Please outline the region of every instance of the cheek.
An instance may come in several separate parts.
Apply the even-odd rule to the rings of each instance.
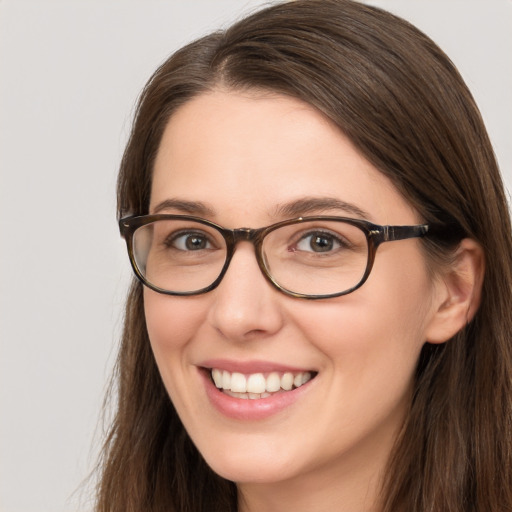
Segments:
[[[329,301],[295,305],[294,318],[307,339],[326,356],[324,360],[334,368],[344,370],[332,373],[340,379],[344,378],[356,380],[376,381],[385,376],[404,385],[411,380],[422,347],[425,341],[425,331],[432,313],[430,280],[424,269],[422,260],[414,259],[401,269],[388,264],[384,250],[381,260],[377,261],[369,280],[357,291],[344,297]]]
[[[424,341],[419,326],[387,308],[373,312],[367,309],[366,314],[360,308],[347,304],[340,308],[325,308],[313,317],[304,313],[298,321],[303,335],[308,341],[324,354],[324,362],[334,370],[343,370],[332,373],[340,378],[359,379],[393,373],[402,370],[410,376]]]
[[[176,356],[183,349],[198,330],[203,318],[203,311],[198,306],[196,301],[187,298],[162,295],[146,288],[144,292],[144,308],[148,333],[151,344],[158,365],[161,369],[162,358],[166,357],[166,364],[171,363],[170,355]]]

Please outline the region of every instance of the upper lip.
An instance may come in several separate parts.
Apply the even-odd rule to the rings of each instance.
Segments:
[[[287,365],[270,361],[256,360],[244,361],[224,359],[210,359],[200,363],[198,366],[209,369],[213,369],[214,368],[227,371],[231,373],[236,372],[244,374],[279,372],[289,372],[296,373],[310,371],[315,371],[309,368]]]

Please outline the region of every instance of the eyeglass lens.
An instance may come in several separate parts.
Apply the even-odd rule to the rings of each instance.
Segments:
[[[365,272],[368,259],[368,244],[364,231],[348,222],[318,220],[286,225],[270,231],[263,240],[261,249],[263,262],[268,274],[282,287],[293,293],[308,295],[324,295],[341,293],[359,284]],[[221,233],[213,227],[187,219],[161,219],[136,229],[133,238],[133,252],[136,265],[145,279],[155,287],[171,292],[181,293],[199,291],[211,285],[221,274],[227,258],[227,243]]]

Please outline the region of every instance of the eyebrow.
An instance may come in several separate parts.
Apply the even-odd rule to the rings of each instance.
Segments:
[[[328,197],[306,197],[293,201],[277,205],[273,210],[273,217],[286,219],[298,217],[314,213],[340,211],[364,219],[370,220],[370,215],[365,211],[355,205],[336,198]],[[182,199],[173,198],[169,198],[157,204],[151,212],[155,214],[167,210],[172,210],[191,215],[202,217],[211,218],[215,218],[215,212],[213,208],[207,204],[199,201],[190,201]]]
[[[181,199],[169,198],[157,204],[154,208],[152,213],[156,214],[165,210],[176,210],[185,214],[186,214],[204,217],[214,217],[215,214],[213,209],[205,203],[197,201],[190,201]]]
[[[316,213],[330,211],[342,211],[348,214],[353,215],[362,219],[370,220],[370,215],[366,212],[354,204],[348,203],[339,199],[330,197],[306,197],[285,204],[277,205],[274,211],[277,217],[292,218],[302,216],[306,214]]]

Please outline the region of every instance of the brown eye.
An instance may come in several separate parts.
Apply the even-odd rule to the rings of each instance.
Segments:
[[[344,247],[338,238],[331,234],[323,232],[313,232],[305,235],[299,240],[294,249],[300,251],[323,253],[332,251]]]
[[[167,246],[183,251],[196,251],[209,249],[213,248],[213,247],[205,233],[201,233],[193,232],[194,233],[186,232],[182,232],[176,235],[166,242]]]

